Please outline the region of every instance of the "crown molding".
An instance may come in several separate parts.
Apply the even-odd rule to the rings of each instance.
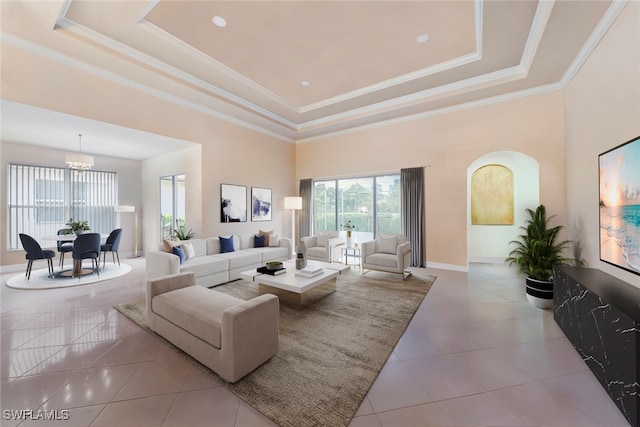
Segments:
[[[418,120],[480,107],[545,93],[564,89],[564,86],[560,83],[551,84],[509,93],[492,97],[446,107],[421,113],[413,114],[391,119],[380,121],[374,123],[358,126],[343,130],[334,132],[328,132],[320,135],[296,140],[296,144],[307,143],[350,134],[359,132]]]
[[[301,107],[299,111],[305,113],[346,101],[354,98],[390,88],[394,86],[406,83],[438,73],[462,66],[482,59],[482,41],[483,35],[482,31],[483,27],[482,23],[483,19],[483,0],[474,0],[475,43],[475,51],[471,53],[428,67],[383,81],[352,91]]]
[[[86,63],[77,59],[32,42],[23,39],[7,33],[4,32],[0,33],[2,42],[33,54],[62,64],[80,71],[88,73],[104,79],[133,89],[216,118],[287,142],[294,142],[294,140],[282,134],[264,128],[210,108],[137,82],[114,73]]]
[[[229,92],[195,77],[175,67],[91,29],[62,16],[57,23],[57,27],[62,28],[84,38],[146,65],[208,92],[261,116],[265,117],[274,122],[292,129],[296,128],[294,123]],[[211,67],[219,71],[226,67],[165,32],[147,21],[142,20],[138,27],[146,30],[158,37],[174,45],[183,44],[179,47],[193,56],[198,55],[197,61],[207,61]],[[253,88],[260,86],[236,73],[224,73]],[[216,62],[219,66],[212,64]]]
[[[561,80],[564,87],[568,86],[582,66],[586,62],[588,58],[604,36],[627,4],[629,0],[613,0],[612,3],[605,14],[587,40],[585,44],[580,51],[563,76]]]

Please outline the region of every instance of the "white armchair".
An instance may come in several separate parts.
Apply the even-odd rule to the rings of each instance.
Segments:
[[[413,273],[407,270],[411,263],[410,252],[411,252],[410,243],[404,235],[394,234],[379,234],[375,240],[361,243],[362,267],[365,269],[376,270],[403,274],[403,280]]]
[[[332,262],[333,258],[333,253],[338,246],[345,244],[345,237],[340,237],[338,231],[321,231],[315,236],[303,237],[302,240],[306,247],[307,259],[328,262]]]

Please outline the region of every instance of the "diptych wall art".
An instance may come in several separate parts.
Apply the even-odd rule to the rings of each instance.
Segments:
[[[251,207],[252,213],[251,217],[252,221],[272,221],[272,211],[271,207],[272,199],[272,194],[271,189],[266,188],[252,187]]]
[[[233,185],[225,184],[221,184],[221,223],[240,222],[247,222],[247,191],[246,186]]]

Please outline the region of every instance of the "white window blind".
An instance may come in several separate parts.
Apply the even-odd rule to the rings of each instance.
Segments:
[[[70,219],[88,221],[91,231],[106,234],[115,228],[116,218],[114,207],[117,203],[117,172],[85,171],[81,173],[70,169],[31,165],[9,164],[8,170],[7,189],[8,212],[7,219],[7,246],[9,250],[22,249],[18,234],[23,233],[32,236],[44,247],[55,247],[55,241],[45,240],[45,236],[55,236],[59,229],[66,228],[65,224]]]

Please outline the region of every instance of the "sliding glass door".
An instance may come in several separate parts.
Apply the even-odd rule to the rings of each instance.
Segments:
[[[400,175],[396,174],[354,178],[314,181],[314,233],[326,230],[343,230],[343,226],[349,221],[356,226],[353,233],[354,241],[359,242],[373,239],[377,233],[400,233]]]

